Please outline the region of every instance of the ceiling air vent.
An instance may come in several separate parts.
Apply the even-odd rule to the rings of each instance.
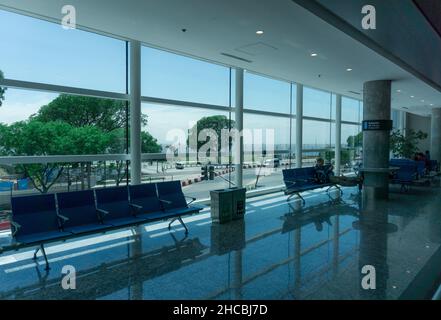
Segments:
[[[247,59],[236,56],[231,54],[221,52],[223,53],[220,54],[228,57],[231,58],[245,62],[250,63],[252,63],[252,61]]]

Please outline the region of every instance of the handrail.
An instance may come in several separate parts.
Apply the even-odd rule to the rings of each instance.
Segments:
[[[112,161],[110,160],[123,161],[130,160],[130,155],[126,154],[104,154],[100,155],[62,155],[40,156],[12,156],[0,157],[0,164],[6,165],[21,164],[35,164],[58,163],[81,162],[106,161]]]

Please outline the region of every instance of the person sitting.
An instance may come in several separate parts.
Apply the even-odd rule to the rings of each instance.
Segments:
[[[314,178],[316,183],[328,183],[329,181],[330,176],[333,175],[333,166],[331,165],[325,166],[323,158],[319,158],[316,160],[315,171],[315,176]]]

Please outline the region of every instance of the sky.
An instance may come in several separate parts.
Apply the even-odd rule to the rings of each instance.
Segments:
[[[125,83],[126,45],[123,41],[79,30],[67,30],[56,24],[0,10],[0,30],[10,30],[2,33],[2,46],[0,50],[0,67],[6,78],[121,93],[125,93]],[[230,70],[225,67],[143,46],[142,51],[142,95],[170,99],[225,106],[229,106]],[[290,100],[295,104],[295,88],[288,83],[256,75],[246,72],[244,83],[244,108],[290,114]],[[204,116],[219,114],[222,112],[165,105],[142,104],[142,112],[150,117],[147,129],[162,145],[167,143],[167,132],[172,129],[180,129],[185,131],[196,121]],[[0,122],[9,124],[26,119],[55,98],[58,94],[39,91],[8,89],[0,111]],[[335,97],[329,93],[304,87],[304,116],[328,118],[335,113]],[[288,118],[268,117],[244,114],[244,127],[250,129],[269,129],[275,132],[275,144],[289,144],[290,122]],[[303,144],[327,144],[333,139],[329,123],[310,121],[304,121]],[[343,98],[343,120],[358,121],[358,101]],[[342,141],[346,140],[348,134],[353,134],[355,126],[342,127]],[[290,139],[295,142],[295,121],[293,121],[293,135]],[[231,86],[234,90],[234,72],[233,70]],[[234,103],[234,94],[230,100]]]

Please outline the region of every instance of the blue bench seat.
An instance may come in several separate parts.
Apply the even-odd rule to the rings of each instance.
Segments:
[[[14,250],[27,246],[37,245],[41,246],[34,253],[35,260],[40,249],[46,262],[46,270],[50,269],[44,246],[47,243],[64,240],[88,234],[101,233],[116,229],[138,225],[158,220],[172,219],[168,226],[169,230],[174,220],[179,220],[185,229],[185,233],[188,234],[188,230],[181,217],[185,215],[196,213],[202,210],[202,206],[190,206],[186,200],[179,181],[147,184],[129,187],[125,186],[73,192],[67,192],[19,197],[11,198],[12,212],[12,217],[11,221],[12,235],[16,243],[7,250]],[[4,248],[0,248],[0,253],[4,251]],[[193,203],[196,198],[191,198]]]
[[[91,233],[100,231],[104,231],[110,227],[110,225],[102,223],[102,219],[97,211],[95,204],[95,198],[93,190],[85,190],[87,191],[65,192],[56,194],[57,197],[59,217],[62,223],[63,230],[78,235],[86,233]]]
[[[326,191],[329,196],[329,190],[333,187],[337,188],[342,195],[342,191],[338,185],[334,183],[328,181],[324,182],[318,182],[316,175],[316,169],[313,167],[308,167],[304,168],[285,169],[282,171],[283,175],[283,179],[285,184],[285,188],[284,193],[289,196],[287,199],[288,202],[295,194],[301,199],[303,204],[305,204],[305,199],[301,196],[301,192],[322,188],[329,187]],[[329,165],[325,166],[325,170],[330,170]]]

